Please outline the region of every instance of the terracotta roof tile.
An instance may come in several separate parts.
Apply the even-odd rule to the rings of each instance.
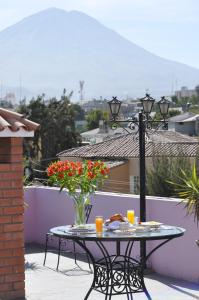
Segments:
[[[0,108],[0,134],[2,137],[5,132],[9,137],[9,132],[12,136],[12,133],[24,131],[22,133],[22,136],[26,136],[26,132],[34,132],[38,127],[40,125],[27,119],[25,119],[23,115],[16,112]]]
[[[128,134],[113,138],[97,144],[84,146],[67,150],[62,152],[57,155],[60,157],[75,157],[90,158],[125,159],[139,157],[139,148],[138,135],[134,134]],[[192,137],[186,136],[176,132],[170,131],[157,131],[149,135],[146,140],[146,157],[150,157],[154,155],[154,154],[158,156],[164,155],[171,156],[179,156],[179,155],[191,157],[197,155],[199,147],[198,139]]]

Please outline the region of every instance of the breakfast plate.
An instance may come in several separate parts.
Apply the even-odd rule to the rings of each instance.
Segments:
[[[152,229],[157,229],[162,225],[164,224],[159,222],[153,221],[149,221],[147,222],[141,222],[141,224],[139,225],[146,227],[150,227]]]
[[[69,232],[78,233],[85,233],[94,232],[96,230],[94,226],[90,225],[83,225],[85,226],[80,225],[78,226],[73,226],[68,229]]]
[[[127,230],[122,230],[118,229],[113,232],[117,234],[120,235],[128,235],[133,234],[137,231],[136,230],[135,228],[130,228]]]

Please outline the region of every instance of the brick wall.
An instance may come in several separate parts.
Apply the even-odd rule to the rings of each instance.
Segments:
[[[23,215],[24,210],[23,197],[23,184],[22,180],[23,176],[22,138],[1,138],[0,139],[0,300],[21,299],[25,298],[24,267],[24,248]]]

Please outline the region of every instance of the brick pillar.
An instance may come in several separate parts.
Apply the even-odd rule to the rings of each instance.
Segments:
[[[0,300],[21,299],[25,299],[25,293],[24,270],[25,272],[24,263],[24,247],[23,214],[24,210],[23,191],[23,158],[22,154],[23,150],[22,143],[23,139],[19,137],[14,137],[8,138],[0,137]]]

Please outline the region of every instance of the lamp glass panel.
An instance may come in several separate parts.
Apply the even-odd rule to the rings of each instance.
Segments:
[[[154,100],[148,99],[146,100],[142,100],[143,109],[144,113],[149,114],[150,114],[154,103]]]
[[[118,115],[119,114],[120,106],[122,104],[115,102],[113,103],[111,103],[111,110],[113,115]]]
[[[169,104],[171,104],[167,101],[161,101],[163,102],[159,102],[159,106],[161,115],[166,116],[168,114]]]

